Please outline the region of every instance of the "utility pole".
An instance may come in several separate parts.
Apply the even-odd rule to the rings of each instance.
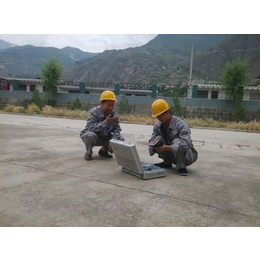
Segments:
[[[194,46],[194,42],[192,42],[191,47],[191,52],[190,67],[190,73],[189,82],[189,86],[191,86],[192,80],[192,75],[193,61],[193,54]]]

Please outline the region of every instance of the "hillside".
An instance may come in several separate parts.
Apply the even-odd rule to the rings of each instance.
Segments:
[[[196,42],[197,50],[200,52],[215,46],[229,36],[225,35],[172,35],[159,35],[145,45],[137,48],[130,48],[123,50],[112,50],[106,51],[99,55],[85,61],[76,62],[75,65],[67,70],[65,75],[66,79],[81,81],[109,81],[132,82],[160,82],[181,80],[182,81],[187,81],[187,77],[189,74],[189,62],[192,42]]]
[[[207,51],[205,51],[194,57],[194,72],[198,78],[204,77],[205,78],[218,80],[221,76],[222,70],[226,63],[238,58],[245,60],[249,64],[250,68],[249,80],[252,81],[256,78],[260,76],[260,35],[253,34],[255,35],[234,35],[223,42],[219,45]]]
[[[15,47],[16,45],[10,43],[0,39],[0,51],[2,49],[6,49],[11,47]]]
[[[65,69],[70,67],[78,60],[87,59],[98,54],[92,53],[84,52],[76,48],[67,47],[62,49],[47,47],[37,47],[30,45],[24,46],[18,46],[10,48],[0,50],[0,75],[5,76],[10,74],[14,77],[23,77],[34,78],[39,76],[42,67],[45,61],[51,58],[57,59],[61,66]]]
[[[191,44],[194,43],[193,79],[206,82],[211,81],[219,81],[221,76],[222,70],[225,64],[239,57],[248,62],[250,69],[249,81],[253,82],[255,78],[260,76],[260,35],[243,35],[197,34],[169,34],[165,35],[159,35],[143,46],[121,50],[107,50],[100,54],[94,53],[88,53],[72,47],[68,47],[61,49],[46,47],[35,47],[30,45],[24,46],[17,46],[10,48],[0,49],[0,76],[7,76],[10,74],[14,77],[29,77],[33,78],[38,77],[44,62],[50,58],[56,58],[64,69],[64,79],[76,81],[101,82],[121,82],[168,83],[170,82],[187,83],[189,78],[191,48]]]

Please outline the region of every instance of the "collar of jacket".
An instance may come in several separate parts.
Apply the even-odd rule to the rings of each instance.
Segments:
[[[102,106],[100,105],[96,108],[98,108],[98,110],[100,118],[105,118],[104,111],[103,113]]]
[[[175,129],[176,125],[176,119],[177,117],[172,115],[171,121],[169,125],[170,130],[171,129]],[[159,126],[160,127],[163,125],[160,121]]]

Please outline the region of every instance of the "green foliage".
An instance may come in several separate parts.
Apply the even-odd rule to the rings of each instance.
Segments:
[[[183,86],[182,88],[181,86],[180,92],[180,96],[183,97],[187,97],[188,90],[188,86]]]
[[[234,97],[234,96],[237,91],[238,87],[245,84],[247,79],[248,73],[249,68],[247,63],[239,59],[237,59],[234,61],[226,64],[226,65],[223,70],[222,75],[222,82],[225,86],[225,89],[226,93],[232,97]]]
[[[74,110],[81,110],[82,108],[82,104],[78,98],[75,100],[74,100],[71,106],[71,109]]]
[[[45,104],[50,106],[55,107],[57,106],[57,100],[53,99],[47,99],[45,102]]]
[[[183,114],[183,110],[181,106],[180,99],[179,101],[180,93],[181,92],[177,92],[177,91],[173,93],[173,106],[171,108],[172,113],[177,116],[180,116],[180,118]]]
[[[165,87],[161,87],[160,90],[162,96],[173,97],[175,97],[177,92],[177,95],[180,97],[186,97],[187,95],[188,90],[188,86],[178,86],[178,87],[174,89],[170,89],[166,90]]]
[[[31,103],[33,103],[37,105],[37,106],[41,108],[42,107],[46,104],[45,103],[39,96],[39,92],[36,88],[33,92],[33,97],[32,95]]]
[[[244,88],[243,86],[238,86],[236,92],[234,92],[233,97],[233,104],[232,115],[232,119],[238,122],[245,119],[245,111],[243,106],[243,102]]]
[[[184,97],[187,96],[187,92],[188,86],[183,86],[185,87],[178,86],[177,88],[169,90],[163,90],[162,95],[165,96],[172,97],[173,102],[173,106],[171,107],[171,111],[174,115],[179,116],[183,116],[183,110],[181,106],[180,99],[180,97]]]
[[[121,100],[118,105],[119,111],[119,113],[123,114],[127,114],[130,113],[130,112],[132,108],[131,104],[130,106],[128,100],[124,94]]]
[[[222,75],[222,84],[224,84],[224,89],[227,95],[233,99],[232,118],[232,120],[239,121],[244,120],[245,116],[245,113],[243,105],[243,100],[244,88],[243,86],[246,82],[248,74],[249,68],[248,64],[246,62],[239,59],[236,59],[236,60],[227,64],[226,65],[223,70]]]
[[[63,73],[63,69],[62,68],[59,64],[57,60],[53,59],[50,59],[46,61],[42,68],[41,75],[44,85],[46,89],[49,93],[49,98],[52,99],[53,93],[56,93],[57,91],[57,86],[61,78]]]

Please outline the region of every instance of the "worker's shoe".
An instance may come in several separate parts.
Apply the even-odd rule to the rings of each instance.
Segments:
[[[84,159],[88,161],[92,160],[92,156],[86,153],[84,157]]]
[[[103,151],[102,148],[101,148],[98,153],[100,156],[107,158],[112,158],[113,156],[112,155],[107,152],[109,151]]]
[[[109,153],[113,154],[114,153],[112,148],[110,148],[108,149]]]
[[[188,172],[186,168],[181,168],[178,170],[179,174],[179,175],[184,176],[188,176]]]
[[[167,164],[163,162],[159,163],[155,163],[154,165],[162,168],[172,168],[172,164],[170,163],[171,164]]]

